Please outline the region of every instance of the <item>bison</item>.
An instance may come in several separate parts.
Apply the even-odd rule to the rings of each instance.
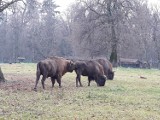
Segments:
[[[78,87],[78,81],[81,87],[82,86],[81,79],[81,75],[84,76],[88,76],[88,86],[90,86],[90,84],[91,80],[95,80],[95,81],[97,84],[97,86],[104,86],[106,81],[106,78],[104,74],[103,68],[98,62],[91,60],[79,60],[74,62],[75,64],[75,71],[77,75],[76,80],[76,87]]]
[[[101,59],[96,59],[97,62],[103,66],[104,73],[107,77],[107,79],[112,80],[113,80],[114,76],[114,72],[112,70],[112,64],[106,59],[99,58]]]
[[[51,77],[52,84],[52,88],[53,88],[55,83],[55,79],[56,79],[59,85],[60,88],[61,86],[61,77],[67,72],[72,72],[74,69],[74,65],[72,61],[64,59],[65,58],[57,57],[51,57],[49,58],[48,58],[39,62],[38,61],[37,68],[36,77],[36,81],[34,89],[36,92],[37,88],[37,85],[41,75],[43,76],[41,82],[42,82],[42,86],[44,90],[45,89],[44,82],[46,78]]]

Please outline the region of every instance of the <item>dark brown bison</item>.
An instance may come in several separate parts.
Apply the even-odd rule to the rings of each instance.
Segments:
[[[112,64],[106,59],[101,59],[103,58],[99,59],[96,59],[97,62],[103,66],[104,73],[107,77],[107,79],[112,80],[113,80],[114,76],[114,73],[112,69]]]
[[[97,86],[104,86],[106,81],[106,78],[104,74],[103,68],[98,62],[91,60],[79,60],[75,62],[74,61],[75,67],[75,71],[77,75],[76,80],[76,87],[78,87],[78,81],[81,87],[82,86],[81,79],[81,75],[84,76],[88,76],[88,86],[90,86],[90,84],[91,80],[95,80],[95,81],[97,84]]]
[[[36,81],[34,89],[35,90],[37,89],[37,85],[41,75],[43,76],[41,82],[42,82],[42,86],[44,90],[45,89],[44,82],[46,78],[51,77],[52,85],[53,88],[55,83],[55,79],[56,79],[59,85],[60,88],[61,86],[61,77],[67,72],[72,72],[74,69],[74,65],[72,61],[64,59],[65,58],[55,57],[51,57],[49,58],[48,58],[39,62],[38,61],[37,68],[36,77]]]

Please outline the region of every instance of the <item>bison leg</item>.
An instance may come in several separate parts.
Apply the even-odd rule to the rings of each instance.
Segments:
[[[47,77],[44,75],[43,76],[41,81],[43,89],[45,89],[45,87],[44,82]]]
[[[41,72],[37,71],[36,76],[36,81],[34,89],[36,92],[37,88],[37,85],[40,78],[40,73]]]
[[[63,87],[61,85],[61,79],[60,75],[57,79],[58,85],[59,83],[59,88]]]
[[[55,82],[55,78],[53,77],[51,77],[52,87],[53,89]]]
[[[77,74],[76,81],[76,87],[78,87],[78,83],[79,79],[78,81],[78,76]]]
[[[96,81],[97,86],[99,86],[98,79],[97,75],[95,78],[95,83]]]
[[[77,75],[76,80],[76,87],[78,87],[78,81],[79,83],[81,88],[82,86],[81,79],[81,75]]]
[[[88,86],[90,86],[90,83],[92,79],[89,77],[88,78]]]
[[[95,79],[97,86],[99,86],[97,79],[96,81]]]

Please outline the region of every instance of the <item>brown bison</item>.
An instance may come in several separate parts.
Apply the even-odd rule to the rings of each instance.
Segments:
[[[34,89],[35,90],[37,89],[37,85],[41,75],[43,76],[41,82],[42,82],[42,86],[44,90],[45,89],[44,82],[46,78],[51,77],[52,85],[53,88],[55,83],[55,79],[56,79],[59,85],[60,88],[61,86],[61,77],[67,72],[72,72],[74,69],[74,65],[72,61],[64,59],[65,58],[55,57],[51,57],[49,58],[48,58],[39,62],[38,61],[37,68],[36,77],[36,81]]]
[[[107,79],[112,80],[113,80],[114,76],[114,72],[112,70],[112,64],[106,59],[96,59],[97,62],[103,66],[104,73],[107,77]]]
[[[79,60],[75,62],[75,71],[77,75],[76,80],[76,87],[78,87],[78,81],[81,87],[82,86],[81,79],[81,75],[84,76],[88,76],[88,86],[90,86],[90,84],[91,80],[95,80],[95,81],[97,84],[97,86],[104,86],[106,81],[106,78],[104,74],[103,68],[98,62],[91,60]]]

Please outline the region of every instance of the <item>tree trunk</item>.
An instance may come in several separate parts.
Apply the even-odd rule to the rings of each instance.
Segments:
[[[5,82],[5,79],[1,69],[0,67],[0,83],[3,82]]]
[[[117,67],[117,50],[116,46],[112,46],[112,51],[110,57],[110,62],[112,63],[113,67]]]
[[[111,26],[111,51],[112,49],[110,57],[110,62],[112,63],[113,67],[117,67],[117,63],[118,65],[117,60],[117,47],[118,41],[117,43],[116,29],[116,25],[117,23],[115,18],[114,17],[113,13],[111,12],[116,11],[117,11],[117,0],[114,1],[110,0],[109,1],[108,5],[107,3],[107,8],[109,15],[110,18],[109,23]],[[112,2],[114,5],[114,7],[112,7]]]
[[[2,0],[0,0],[0,12],[2,12],[7,8],[14,3],[18,1],[22,1],[20,0],[13,0],[10,2],[2,2]]]
[[[117,39],[115,29],[115,25],[113,20],[111,23],[111,28],[112,34],[111,32],[112,36],[111,38],[112,40],[112,46],[111,44],[112,49],[110,57],[110,62],[112,63],[113,67],[117,67]]]

